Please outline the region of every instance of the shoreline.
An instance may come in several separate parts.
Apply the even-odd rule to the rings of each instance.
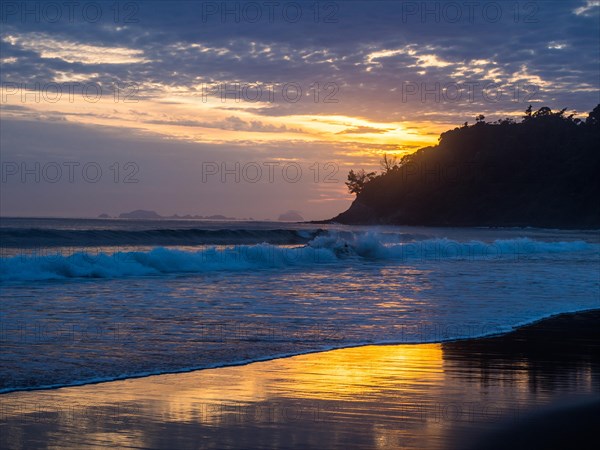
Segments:
[[[384,341],[353,344],[343,346],[327,347],[319,349],[279,354],[258,358],[236,361],[228,363],[216,363],[203,366],[195,366],[169,371],[158,371],[104,378],[95,380],[85,380],[62,384],[36,386],[32,387],[0,388],[0,401],[3,395],[22,392],[48,391],[66,388],[89,386],[120,381],[143,379],[156,376],[184,374],[200,371],[233,367],[242,367],[257,363],[273,361],[301,356],[325,353],[348,349],[353,349],[371,346],[423,345],[432,344],[446,344],[484,340],[507,336],[532,326],[551,320],[563,317],[567,319],[572,316],[594,312],[600,313],[600,307],[588,309],[556,313],[512,326],[512,329],[502,332],[459,338],[451,338],[444,340],[417,342]]]
[[[600,393],[600,308],[583,312],[561,314],[523,326],[512,332],[491,337],[432,344],[370,345],[302,355],[244,365],[153,376],[57,389],[14,392],[1,395],[2,448],[37,448],[56,445],[62,448],[79,448],[83,445],[152,448],[370,448],[445,449],[468,448],[491,439],[501,448],[521,448],[516,440],[539,442],[539,430],[548,424],[566,424],[556,442],[569,441],[578,432],[587,433],[590,414],[595,414]]]

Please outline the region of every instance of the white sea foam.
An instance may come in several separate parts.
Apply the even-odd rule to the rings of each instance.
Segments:
[[[599,252],[600,245],[583,241],[549,242],[524,238],[497,240],[487,243],[474,240],[463,242],[442,238],[398,242],[398,236],[374,232],[360,233],[347,233],[329,232],[315,238],[304,246],[281,246],[269,244],[203,247],[197,250],[158,247],[151,250],[93,254],[82,252],[66,255],[23,255],[0,258],[0,280],[9,282],[53,280],[73,278],[114,278],[179,274],[191,274],[215,271],[232,271],[310,266],[317,264],[348,264],[350,260],[432,261],[440,260],[491,259],[507,258],[516,259],[560,253]]]

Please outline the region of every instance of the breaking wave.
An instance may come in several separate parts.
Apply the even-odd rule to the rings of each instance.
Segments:
[[[308,267],[317,264],[343,264],[349,260],[372,261],[444,261],[448,260],[526,258],[537,255],[579,252],[592,252],[598,257],[600,245],[583,241],[549,242],[525,238],[498,240],[488,243],[477,241],[460,242],[448,239],[430,239],[396,242],[388,235],[377,233],[322,232],[303,245],[274,245],[270,242],[251,245],[208,246],[195,250],[157,247],[149,251],[134,251],[92,254],[84,252],[65,255],[59,253],[39,255],[29,254],[0,258],[0,280],[7,282],[53,280],[76,278],[117,278],[128,277],[196,274],[214,271],[230,271],[302,267]]]

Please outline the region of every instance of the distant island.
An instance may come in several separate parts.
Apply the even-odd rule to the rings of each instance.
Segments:
[[[350,170],[347,183],[349,190],[357,195],[350,208],[327,222],[350,224],[383,224],[445,226],[526,226],[558,228],[600,228],[600,104],[583,120],[565,114],[566,109],[556,112],[545,106],[534,112],[530,105],[520,122],[507,118],[489,124],[481,114],[473,125],[466,123],[461,127],[442,133],[438,145],[421,149],[398,160],[384,155],[381,174]]]
[[[137,219],[160,219],[164,217],[154,211],[144,210],[137,210],[126,213],[121,213],[118,218]]]
[[[98,219],[127,219],[150,220],[158,220],[162,219],[167,220],[200,220],[233,221],[255,221],[254,217],[242,218],[229,217],[222,215],[212,215],[208,216],[196,215],[180,215],[176,214],[168,216],[163,216],[152,210],[145,210],[139,209],[133,211],[122,213],[115,217],[112,216],[106,213],[102,213],[97,216]],[[299,211],[293,210],[288,210],[287,212],[280,214],[277,220],[284,222],[303,222],[304,220]],[[272,221],[274,220],[266,218],[261,221]]]
[[[141,219],[152,220],[165,219],[176,220],[180,219],[187,220],[191,219],[200,220],[245,220],[254,221],[253,217],[240,219],[232,217],[227,217],[223,215],[213,215],[209,216],[193,215],[185,215],[181,216],[176,214],[169,216],[163,216],[152,210],[142,210],[141,209],[119,214],[118,219]],[[96,217],[106,219],[113,218],[105,213],[102,213]]]
[[[290,210],[280,215],[279,215],[278,219],[279,221],[290,222],[301,222],[305,219],[301,216],[299,211],[291,210]]]

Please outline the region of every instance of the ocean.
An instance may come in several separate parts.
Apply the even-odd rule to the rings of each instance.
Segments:
[[[511,228],[503,229],[475,228],[379,227],[284,223],[274,222],[78,219],[0,219],[0,278],[1,288],[0,331],[0,392],[47,388],[239,364],[285,356],[374,343],[419,343],[440,342],[506,333],[516,327],[561,313],[600,308],[600,232]]]

